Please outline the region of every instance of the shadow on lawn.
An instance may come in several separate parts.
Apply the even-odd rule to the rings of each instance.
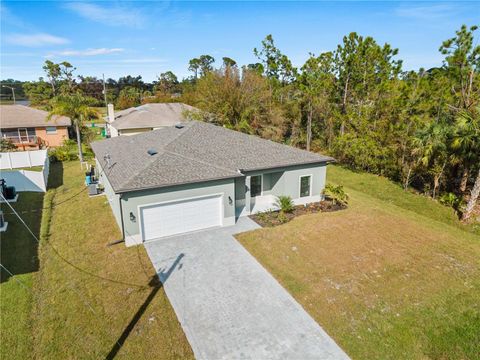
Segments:
[[[37,242],[7,204],[1,204],[0,207],[4,214],[5,221],[8,222],[8,227],[6,232],[1,234],[0,249],[0,263],[14,275],[30,273],[38,271],[39,266],[38,255],[38,244]],[[45,194],[40,192],[19,192],[18,202],[10,203],[15,210],[22,218],[36,236],[39,238],[44,202]],[[51,163],[48,182],[48,188],[51,189],[57,188],[63,184],[63,163]],[[11,276],[7,271],[2,268],[0,270],[0,283],[8,281]]]
[[[111,360],[115,358],[119,351],[123,346],[128,337],[135,326],[141,318],[147,308],[163,285],[167,280],[177,266],[178,264],[180,270],[183,264],[179,264],[184,255],[183,253],[180,253],[168,270],[164,269],[160,269],[158,275],[152,276],[152,277],[148,285],[151,289],[150,293],[134,315],[120,336],[114,344],[112,348],[104,360]]]

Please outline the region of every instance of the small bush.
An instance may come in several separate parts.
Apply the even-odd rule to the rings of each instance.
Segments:
[[[288,222],[288,218],[284,212],[282,211],[281,210],[278,214],[277,219],[281,224],[283,224],[287,222]]]
[[[294,204],[292,199],[290,196],[286,196],[282,195],[277,197],[277,200],[275,204],[280,210],[281,212],[288,213],[292,212],[294,209]]]
[[[461,199],[453,193],[445,193],[439,198],[439,202],[444,205],[447,206],[451,207],[455,209],[458,209],[461,203]]]
[[[78,159],[78,152],[77,145],[75,141],[70,139],[64,141],[63,145],[55,148],[50,149],[49,152],[50,160],[54,162],[58,162],[76,160]]]
[[[326,196],[332,200],[334,204],[338,204],[345,205],[348,203],[348,198],[349,198],[348,194],[344,191],[343,185],[339,185],[327,184],[323,192]]]
[[[5,152],[14,151],[17,149],[16,145],[10,140],[5,138],[0,140],[0,151]]]

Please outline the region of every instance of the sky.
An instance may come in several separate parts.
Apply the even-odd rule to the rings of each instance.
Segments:
[[[462,24],[480,24],[480,2],[370,2],[352,1],[332,2],[320,1],[300,2],[248,1],[241,2],[133,1],[72,1],[2,1],[0,5],[1,26],[0,43],[0,79],[34,80],[43,75],[42,64],[48,59],[55,62],[68,61],[77,68],[76,75],[116,78],[127,75],[142,76],[145,81],[155,80],[160,73],[171,70],[180,78],[189,76],[188,61],[203,54],[212,55],[216,60],[215,66],[220,66],[222,57],[227,56],[234,59],[241,65],[258,61],[253,54],[253,48],[258,47],[265,35],[272,34],[278,48],[291,59],[295,66],[301,66],[311,53],[317,54],[335,49],[345,35],[353,31],[365,36],[371,36],[380,44],[388,43],[399,50],[398,58],[403,60],[405,70],[438,66],[442,65],[442,55],[437,51],[442,41],[452,37]]]

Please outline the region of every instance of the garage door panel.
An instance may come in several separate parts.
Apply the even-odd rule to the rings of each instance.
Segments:
[[[222,218],[221,213],[222,206],[221,195],[215,195],[215,196],[184,200],[180,201],[154,205],[141,208],[141,223],[144,240],[149,240],[161,237],[183,233],[221,225]]]

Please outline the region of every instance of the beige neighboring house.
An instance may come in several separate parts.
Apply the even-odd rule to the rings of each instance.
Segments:
[[[0,105],[0,137],[8,139],[14,143],[20,149],[25,150],[61,146],[65,139],[69,139],[68,132],[68,127],[72,125],[69,117],[56,117],[48,120],[48,112],[30,107],[21,105]]]
[[[191,120],[188,113],[199,111],[198,109],[189,105],[181,103],[150,103],[116,112],[113,109],[113,105],[109,104],[108,108],[107,127],[111,137],[115,137],[125,135],[133,135],[161,128],[173,126],[179,123]]]

